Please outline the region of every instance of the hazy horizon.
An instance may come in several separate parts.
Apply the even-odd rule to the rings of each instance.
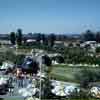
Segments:
[[[93,31],[100,31],[100,19],[99,21],[100,15],[99,13],[100,9],[100,0],[0,0],[0,32],[1,34],[5,33],[6,34],[12,31],[16,31],[19,28],[23,29],[23,33],[37,32],[48,33],[55,33],[59,34],[72,33],[78,34],[85,31],[85,30],[89,29]]]

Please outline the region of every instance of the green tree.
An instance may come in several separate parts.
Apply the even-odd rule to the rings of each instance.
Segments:
[[[36,40],[39,45],[41,41],[41,33],[37,33],[36,36]]]
[[[56,59],[58,63],[64,63],[64,58],[61,56],[56,56]]]
[[[56,39],[55,33],[54,35],[53,33],[49,35],[48,39],[50,47],[53,47]]]
[[[96,49],[96,53],[100,53],[100,47],[97,47]]]
[[[20,45],[22,45],[22,31],[23,30],[19,29],[18,28],[16,36],[17,40],[17,44]]]
[[[16,41],[16,37],[15,32],[11,32],[10,35],[10,40],[13,45],[15,45]]]
[[[95,41],[96,39],[95,40],[95,35],[91,30],[87,30],[83,35],[83,39],[86,41]]]
[[[96,42],[100,43],[100,32],[97,32],[96,35]]]
[[[45,34],[43,34],[42,33],[41,38],[43,42],[43,45],[48,45],[48,42]]]
[[[100,74],[99,76],[100,70],[94,69],[96,70],[86,67],[84,68],[79,72],[81,73],[77,73],[76,77],[80,82],[80,86],[85,89],[87,89],[89,86],[90,82],[93,82],[100,81]]]
[[[8,60],[14,62],[16,58],[16,56],[13,51],[9,50],[7,50],[3,55],[5,60]]]
[[[17,65],[21,65],[24,61],[25,55],[21,54],[22,55],[16,55],[15,62]]]
[[[43,57],[42,55],[43,63],[44,64],[47,66],[51,66],[52,63],[50,58],[48,57],[50,56],[44,55]]]
[[[42,92],[41,90],[41,95],[42,99],[52,99],[53,97],[52,93],[51,92],[52,87],[51,84],[49,77],[48,77],[43,80],[45,81],[42,81],[41,88]]]

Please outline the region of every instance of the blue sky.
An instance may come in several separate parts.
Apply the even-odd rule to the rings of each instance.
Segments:
[[[8,33],[12,31],[16,31],[17,28],[22,28],[24,33],[34,32],[55,33],[62,33],[60,34],[67,33],[79,33],[83,32],[87,29],[90,29],[94,31],[99,31],[100,29],[100,0],[0,0],[0,33]]]

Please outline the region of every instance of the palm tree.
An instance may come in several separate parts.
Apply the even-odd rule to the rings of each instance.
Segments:
[[[18,29],[16,34],[17,42],[18,45],[22,45],[22,29]]]
[[[11,32],[10,35],[10,40],[13,45],[15,45],[16,41],[16,37],[15,32]]]

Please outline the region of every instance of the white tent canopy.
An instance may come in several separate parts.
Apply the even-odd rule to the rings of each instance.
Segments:
[[[73,92],[75,91],[73,90],[77,89],[78,93],[80,90],[76,84],[72,83],[68,83],[59,81],[55,81],[53,80],[51,84],[51,85],[55,87],[50,91],[57,96],[67,96],[71,94]]]

